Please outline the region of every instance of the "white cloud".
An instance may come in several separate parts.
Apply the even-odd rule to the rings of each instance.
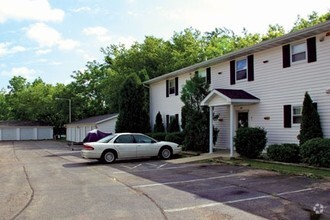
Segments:
[[[82,7],[70,10],[76,13],[85,12],[90,12],[93,10],[89,7],[86,6]]]
[[[10,0],[4,1],[6,0],[0,0],[0,24],[10,19],[21,20],[26,20],[49,21],[62,21],[64,17],[64,11],[60,9],[52,8],[47,0]]]
[[[51,52],[53,50],[49,49],[40,49],[36,51],[36,54],[39,55],[47,54]]]
[[[11,76],[9,77],[16,76],[21,76],[27,79],[31,79],[35,78],[36,71],[34,69],[30,69],[26,67],[13,67],[11,70],[7,71],[3,71],[2,70],[1,75],[6,76]]]
[[[26,33],[28,37],[29,38],[35,41],[39,44],[40,47],[51,47],[58,46],[59,48],[60,49],[65,50],[69,50],[73,49],[79,45],[79,43],[78,42],[71,39],[64,39],[60,33],[56,30],[50,27],[43,23],[37,23],[32,25],[28,28]]]
[[[85,28],[83,29],[83,33],[88,36],[95,36],[97,40],[101,42],[102,43],[109,43],[111,40],[112,39],[109,33],[108,29],[105,28],[101,26],[93,26],[95,27],[91,27]]]
[[[9,42],[3,42],[5,43],[0,43],[0,57],[12,54],[16,54],[17,53],[26,51],[26,48],[22,46],[10,46],[13,44]]]
[[[119,42],[117,43],[124,44],[126,48],[130,48],[136,41],[137,43],[137,40],[135,38],[131,36],[126,36],[128,37],[121,36],[123,37],[119,37],[117,41]]]

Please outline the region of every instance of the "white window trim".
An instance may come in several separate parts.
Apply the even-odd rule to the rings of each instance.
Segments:
[[[294,117],[302,117],[302,110],[303,106],[301,105],[292,105],[292,120],[291,118],[292,122],[292,125],[300,125],[301,123],[294,122]],[[294,108],[301,108],[301,114],[294,114]]]
[[[175,82],[175,78],[169,80],[168,91],[169,96],[175,96],[176,87]],[[171,93],[171,88],[173,88],[174,88],[173,93]],[[171,87],[171,83],[172,81],[174,86],[172,87]]]
[[[301,41],[294,44],[291,44],[290,47],[290,60],[291,64],[293,64],[306,63],[307,59],[307,42],[303,42]],[[293,47],[298,46],[296,45],[301,45],[301,43],[304,47],[305,57],[306,58],[301,60],[295,61],[293,61]]]
[[[236,60],[235,63],[235,78],[236,82],[243,82],[247,81],[248,75],[248,61],[246,56],[245,58],[241,58]],[[241,60],[245,60],[246,64],[246,69],[245,67],[246,72],[246,76],[245,78],[239,79],[237,77],[237,72],[238,72],[237,68],[237,64],[239,61],[243,61]]]

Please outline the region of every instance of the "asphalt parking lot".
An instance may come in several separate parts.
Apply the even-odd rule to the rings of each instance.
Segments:
[[[258,170],[245,167],[222,164],[199,163],[185,164],[172,164],[165,161],[147,160],[138,160],[136,161],[124,161],[118,162],[112,165],[105,165],[118,170],[109,174],[133,188],[141,191],[157,201],[167,215],[180,215],[180,213],[187,213],[195,211],[193,210],[216,208],[223,204],[269,219],[310,219],[311,214],[315,205],[319,204],[323,206],[322,215],[322,219],[330,219],[330,183],[326,181],[314,180],[306,177],[281,175],[273,172]],[[168,193],[174,193],[178,199],[174,203],[171,196],[167,197]],[[88,166],[100,166],[91,162]],[[188,192],[189,196],[185,198]],[[190,198],[192,194],[194,199]]]
[[[150,215],[154,219],[272,219],[311,219],[314,207],[321,214],[319,219],[330,219],[330,181],[313,179],[307,177],[282,175],[274,172],[252,169],[248,167],[196,162],[179,164],[168,161],[153,159],[118,161],[111,165],[101,164],[95,161],[85,160],[80,157],[79,151],[72,151],[67,146],[52,142],[7,143],[4,148],[0,141],[0,165],[5,168],[16,164],[17,170],[16,179],[21,170],[20,165],[24,168],[26,177],[33,191],[33,196],[26,195],[26,203],[20,203],[11,197],[23,198],[21,193],[8,195],[6,187],[10,190],[16,190],[13,185],[4,186],[0,191],[0,195],[9,202],[1,202],[0,216],[8,216],[0,219],[42,219],[49,216],[53,219],[116,219],[150,219]],[[12,177],[2,168],[0,178],[2,183],[7,180],[12,181]],[[16,159],[10,160],[3,157],[4,152],[11,152]],[[6,207],[14,204],[12,199],[22,208]],[[122,212],[116,212],[109,207],[120,209]],[[61,209],[62,214],[58,215],[55,209]],[[89,204],[94,202],[95,206],[92,210]],[[96,204],[102,204],[102,209],[98,209]],[[76,201],[80,201],[79,206],[75,207]],[[111,193],[111,198],[104,196]],[[8,209],[15,210],[8,214]],[[68,201],[62,200],[65,195]],[[18,182],[23,182],[23,176]],[[62,206],[56,203],[66,204]]]

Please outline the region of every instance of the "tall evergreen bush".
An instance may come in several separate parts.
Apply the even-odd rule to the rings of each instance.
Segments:
[[[121,89],[120,93],[119,114],[118,119],[116,123],[116,129],[115,127],[116,132],[132,132],[147,133],[151,131],[150,126],[148,110],[146,106],[147,101],[146,100],[146,96],[144,88],[139,77],[135,74],[131,74],[125,81]]]
[[[159,111],[156,116],[156,123],[155,123],[153,132],[157,133],[158,132],[165,132],[165,129],[161,113]]]
[[[299,142],[300,140],[300,145],[304,144],[306,141],[315,138],[322,138],[323,134],[321,126],[320,119],[319,115],[308,92],[306,92],[303,104],[302,115],[302,121],[300,127],[300,133],[298,136]]]

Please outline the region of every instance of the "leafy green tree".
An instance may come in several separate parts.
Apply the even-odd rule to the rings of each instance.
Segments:
[[[159,111],[156,116],[156,122],[154,126],[154,130],[153,130],[155,133],[160,132],[165,132],[165,129],[161,113]]]
[[[125,81],[122,88],[121,87],[120,98],[119,115],[116,124],[116,132],[137,132],[146,133],[150,132],[150,125],[148,111],[146,107],[146,97],[144,87],[136,74],[131,74]]]
[[[6,94],[5,90],[0,90],[0,107],[1,105],[0,112],[0,120],[5,120],[9,118],[9,116],[10,110],[7,102],[6,101]]]
[[[298,136],[299,142],[300,140],[300,145],[304,144],[306,141],[315,138],[322,138],[323,134],[321,126],[319,114],[313,104],[313,102],[308,92],[306,92],[303,104],[302,115],[302,121],[300,125],[300,133]]]
[[[83,118],[98,115],[106,114],[110,112],[109,105],[105,101],[105,94],[106,88],[108,85],[106,83],[109,76],[109,72],[107,70],[103,65],[94,61],[92,62],[88,62],[84,71],[75,71],[73,76],[71,77],[75,80],[68,86],[71,94],[69,95],[73,101],[75,105],[74,109],[76,117]]]
[[[285,32],[284,27],[277,24],[275,25],[269,25],[268,28],[267,34],[262,37],[262,39],[263,41],[279,37],[285,34]]]
[[[205,98],[208,93],[209,86],[205,83],[205,79],[202,78],[197,75],[188,80],[182,90],[181,100],[183,101],[185,110],[185,121],[184,130],[185,137],[184,144],[188,150],[207,152],[209,144],[209,108],[200,105],[201,101]]]
[[[297,21],[295,23],[291,31],[289,32],[293,32],[299,30],[316,25],[317,24],[330,20],[330,11],[323,15],[318,15],[318,13],[314,11],[306,17],[308,17],[307,19],[303,18],[298,15]]]

